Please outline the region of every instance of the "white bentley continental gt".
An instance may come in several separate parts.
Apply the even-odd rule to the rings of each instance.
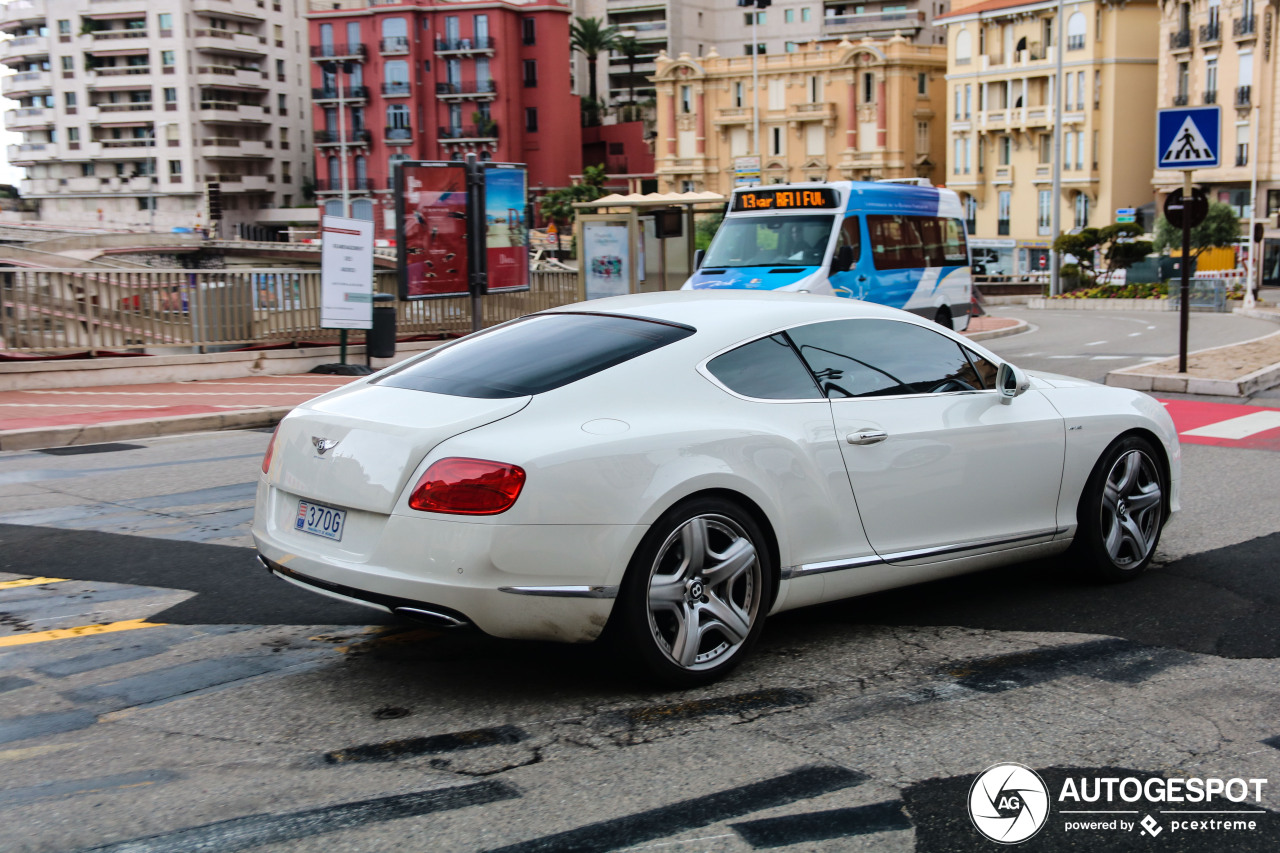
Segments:
[[[1180,452],[1174,425],[1160,403],[1141,393],[1059,376],[1027,374],[964,337],[902,311],[846,299],[800,294],[695,291],[641,294],[580,303],[533,315],[457,340],[301,405],[281,421],[263,460],[252,533],[266,568],[304,588],[445,627],[473,625],[495,637],[591,642],[605,631],[653,677],[684,686],[718,678],[741,660],[760,633],[766,614],[1068,551],[1101,580],[1120,581],[1140,575],[1151,560],[1164,523],[1178,507]]]

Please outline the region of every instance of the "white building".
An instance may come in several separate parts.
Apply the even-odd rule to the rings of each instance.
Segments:
[[[224,235],[241,225],[267,225],[288,220],[281,208],[304,204],[303,185],[309,174],[310,112],[308,50],[305,22],[298,0],[15,0],[0,8],[0,31],[12,37],[0,42],[0,62],[16,72],[0,79],[0,91],[19,105],[5,113],[5,129],[23,133],[23,142],[9,146],[7,161],[26,170],[20,193],[38,204],[41,222],[159,231],[207,225],[206,190],[209,183],[221,184]]]

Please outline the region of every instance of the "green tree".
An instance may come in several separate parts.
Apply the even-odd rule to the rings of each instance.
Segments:
[[[606,169],[602,166],[585,166],[583,173],[583,178],[581,182],[572,186],[555,190],[543,196],[540,201],[540,210],[543,217],[561,226],[568,226],[576,216],[572,204],[593,201],[605,195],[603,184],[607,177]]]
[[[1209,206],[1205,220],[1199,225],[1192,228],[1190,232],[1190,240],[1193,260],[1208,248],[1232,246],[1241,234],[1239,219],[1234,209],[1225,203],[1213,202]],[[1182,243],[1182,231],[1180,227],[1174,227],[1164,216],[1156,219],[1154,247],[1158,251],[1162,251],[1166,248],[1180,250]]]
[[[570,26],[570,40],[572,48],[583,54],[588,63],[589,77],[589,97],[592,102],[598,102],[596,71],[599,55],[614,47],[619,37],[617,28],[606,24],[601,19],[592,17],[586,18],[576,17]]]
[[[1141,227],[1131,223],[1118,223],[1099,228],[1086,227],[1073,234],[1062,234],[1054,241],[1053,249],[1060,254],[1069,254],[1075,256],[1082,279],[1091,280],[1096,279],[1098,272],[1095,265],[1095,258],[1100,258],[1105,280],[1109,279],[1114,270],[1127,268],[1151,252],[1152,243],[1134,239],[1142,233]]]

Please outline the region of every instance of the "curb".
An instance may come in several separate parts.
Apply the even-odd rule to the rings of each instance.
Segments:
[[[981,341],[1009,336],[1022,333],[1031,330],[1030,324],[1026,321],[1019,320],[1017,324],[1006,328],[989,330],[983,332],[965,333],[961,333],[971,340],[976,341]]]
[[[122,421],[110,423],[15,430],[0,433],[0,451],[26,450],[94,444],[127,439],[149,438],[195,432],[229,430],[273,426],[291,411],[293,407],[265,407],[262,408],[179,416],[157,419]]]
[[[1185,374],[1176,374],[1145,372],[1152,365],[1144,364],[1109,372],[1104,380],[1106,385],[1148,392],[1184,393],[1188,394],[1239,397],[1245,397],[1280,384],[1280,362],[1262,368],[1245,375],[1229,379],[1219,379],[1196,377]],[[1280,335],[1279,332],[1235,344],[1194,351],[1187,356],[1233,348],[1239,345]],[[1176,357],[1156,362],[1163,363],[1176,361]]]

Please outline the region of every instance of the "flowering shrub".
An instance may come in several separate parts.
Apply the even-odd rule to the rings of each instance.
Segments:
[[[1131,299],[1168,298],[1168,287],[1166,283],[1134,283],[1122,285],[1104,285],[1087,287],[1067,292],[1051,298],[1060,299],[1084,299],[1127,298]]]

